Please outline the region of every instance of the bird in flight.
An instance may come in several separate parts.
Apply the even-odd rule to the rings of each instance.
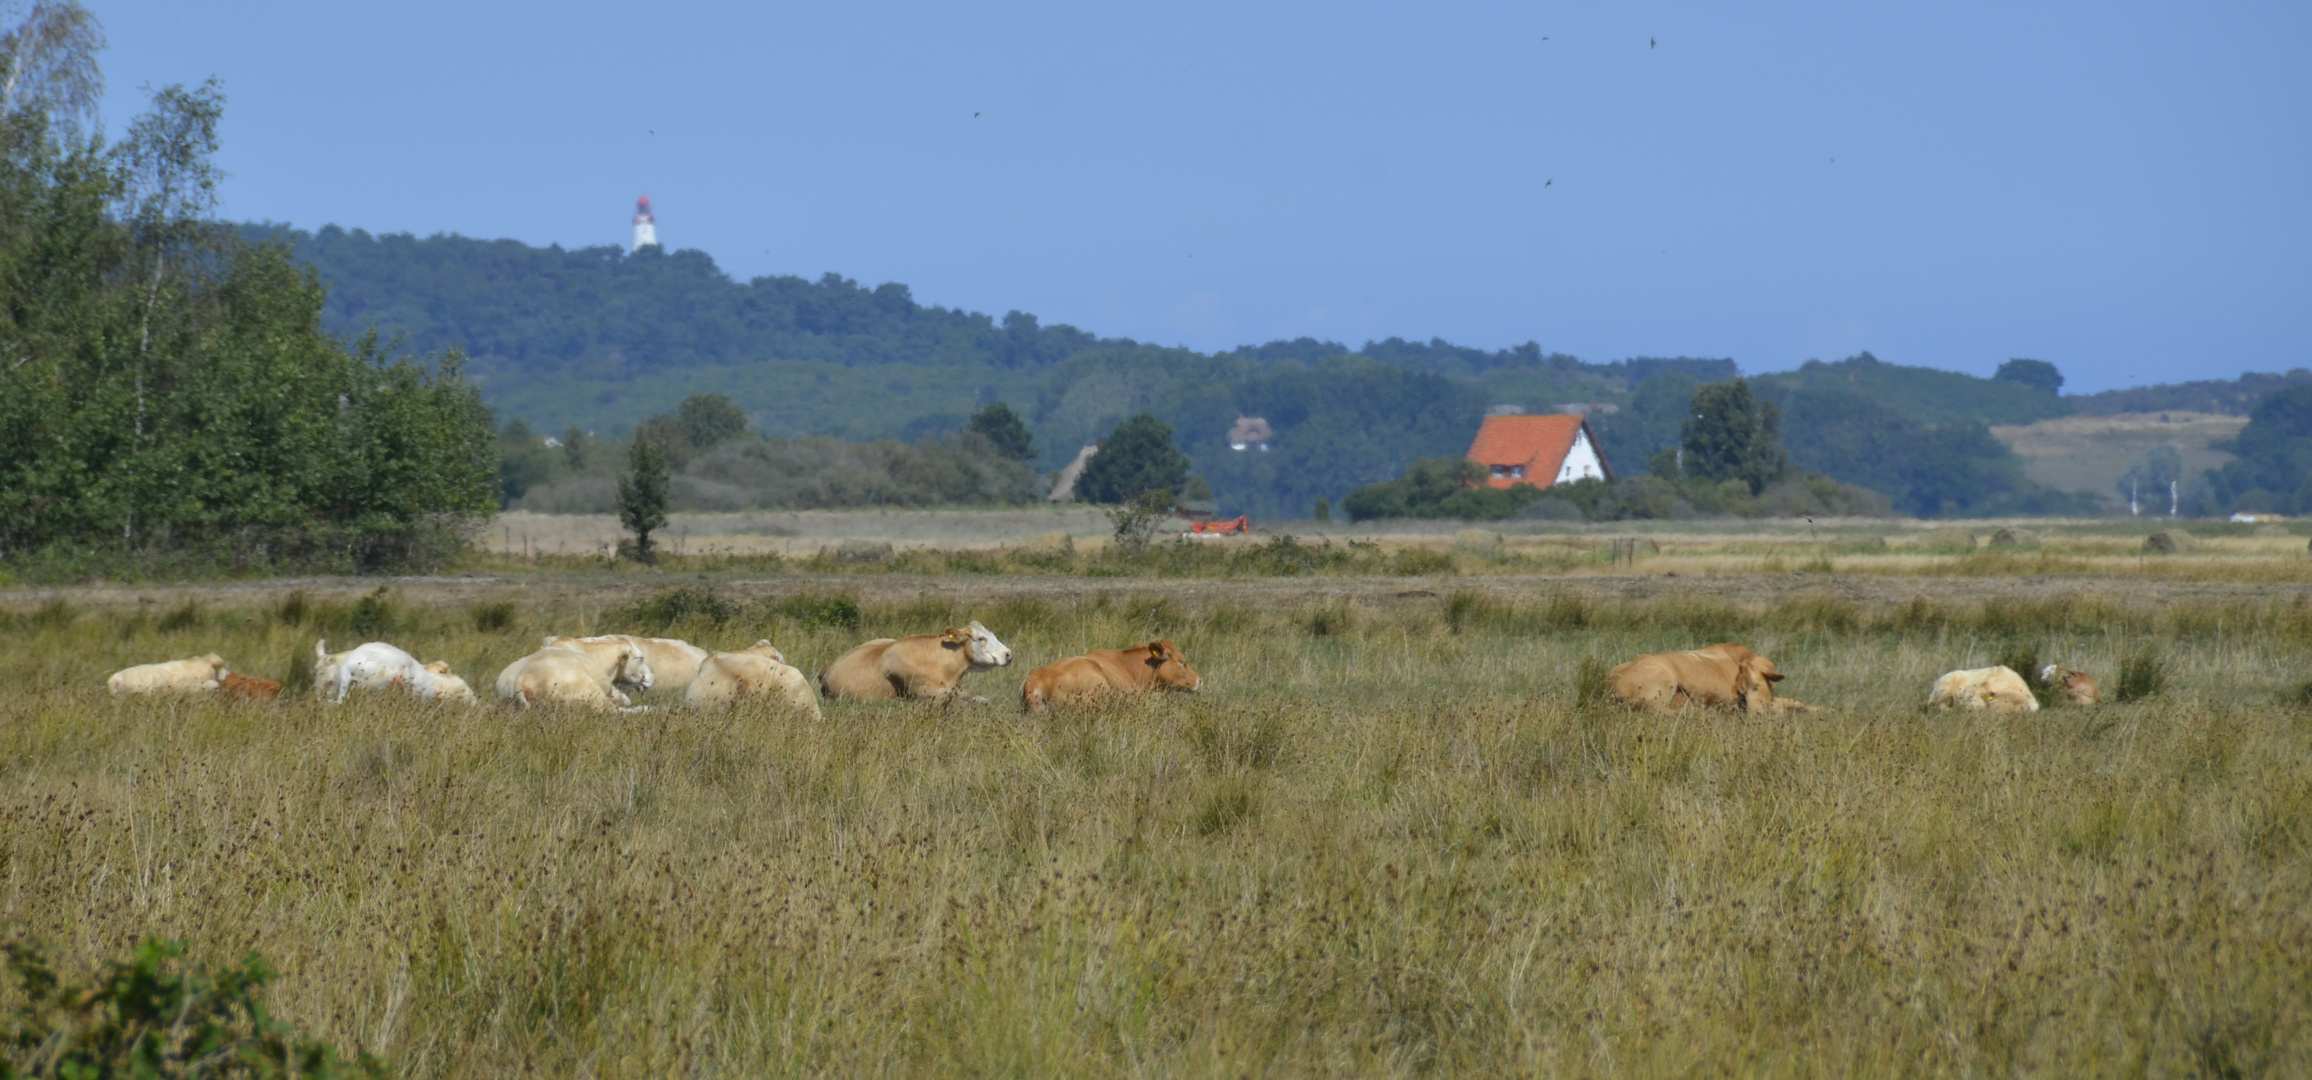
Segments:
[[[1649,48],[1652,49],[1656,47],[1657,43],[1655,38],[1649,38]]]
[[[1552,178],[1545,181],[1545,188],[1550,186],[1554,183],[1554,179]]]
[[[975,111],[974,118],[978,118],[982,113]]]

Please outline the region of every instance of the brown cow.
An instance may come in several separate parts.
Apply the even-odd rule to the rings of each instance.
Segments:
[[[2095,705],[2101,702],[2100,688],[2096,681],[2086,673],[2061,667],[2051,663],[2044,667],[2041,676],[2043,682],[2061,686],[2065,695],[2073,702],[2080,705]]]
[[[1030,673],[1022,689],[1023,710],[1036,713],[1047,706],[1112,693],[1132,694],[1159,690],[1195,692],[1201,689],[1201,678],[1169,638],[1119,650],[1101,650],[1052,662]]]
[[[822,694],[829,698],[927,698],[987,703],[985,698],[962,692],[957,685],[964,674],[1010,664],[1014,653],[976,620],[966,627],[949,629],[942,634],[871,640],[841,655],[820,671],[818,679]]]
[[[248,701],[267,702],[275,700],[281,692],[283,686],[282,681],[251,676],[229,671],[224,674],[219,687],[220,692],[229,697]]]
[[[1637,708],[1662,711],[1694,707],[1734,709],[1752,713],[1773,711],[1820,711],[1815,707],[1793,700],[1775,698],[1772,684],[1785,678],[1769,660],[1735,643],[1723,643],[1696,650],[1644,655],[1611,671],[1612,690],[1624,704]]]

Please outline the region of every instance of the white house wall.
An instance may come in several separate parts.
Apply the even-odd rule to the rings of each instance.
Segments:
[[[1605,479],[1605,474],[1601,457],[1591,443],[1587,429],[1577,429],[1574,441],[1552,483],[1565,483],[1587,478]]]

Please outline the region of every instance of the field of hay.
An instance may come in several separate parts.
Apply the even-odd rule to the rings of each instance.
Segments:
[[[661,574],[500,559],[459,578],[0,593],[10,694],[0,706],[0,902],[8,935],[46,940],[81,972],[154,935],[183,939],[204,963],[261,952],[280,969],[275,1011],[310,1033],[388,1056],[403,1076],[930,1075],[2303,1075],[2312,1056],[2312,602],[2288,574],[1943,571],[2040,552],[1937,555],[1883,574],[1762,551],[1675,551],[1626,565],[1603,558],[1554,573],[1442,548],[1407,577],[1394,549],[1261,574],[1221,561],[1132,574],[1084,553],[1064,568],[673,563]],[[218,650],[240,671],[291,678],[314,642],[381,638],[452,665],[478,687],[547,632],[658,631],[730,648],[768,636],[808,671],[865,637],[935,630],[974,617],[1007,640],[1021,662],[965,681],[992,706],[831,702],[821,723],[761,711],[692,715],[662,692],[650,712],[605,715],[354,703],[109,700],[102,678],[124,664]],[[1596,671],[1639,652],[1734,639],[1773,658],[1820,716],[1633,716],[1594,700]],[[2129,703],[2003,717],[1922,712],[1933,676],[2024,652],[2094,672],[2111,689],[2124,658],[2158,667],[2159,692]],[[1065,654],[1155,637],[1174,638],[1206,678],[1204,694],[1021,716],[1015,695],[1029,668]],[[2236,556],[2293,567],[2302,550]]]

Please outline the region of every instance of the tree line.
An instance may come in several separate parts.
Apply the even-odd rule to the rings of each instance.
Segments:
[[[323,329],[324,288],[279,245],[253,244],[213,220],[218,174],[213,162],[225,100],[219,83],[161,88],[117,143],[107,143],[95,122],[102,29],[77,3],[35,4],[21,23],[0,29],[0,484],[0,560],[18,573],[81,573],[226,567],[368,570],[439,565],[462,548],[465,528],[491,509],[492,451],[488,413],[454,353],[423,360],[369,334],[342,341]]]

